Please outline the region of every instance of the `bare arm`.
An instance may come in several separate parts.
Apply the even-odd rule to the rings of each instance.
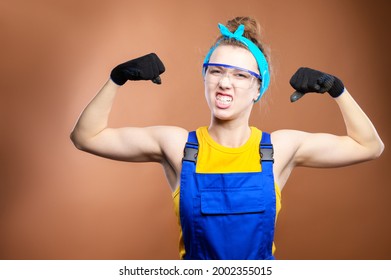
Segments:
[[[118,160],[137,162],[161,162],[164,158],[165,154],[164,149],[169,149],[170,143],[176,144],[178,137],[186,132],[182,128],[159,126],[141,128],[135,127],[111,128],[107,127],[109,116],[113,102],[120,87],[109,79],[91,102],[86,107],[79,118],[71,134],[71,138],[76,147],[84,151],[108,158]]]
[[[71,134],[71,139],[77,148],[93,152],[96,148],[91,143],[94,139],[97,136],[107,128],[108,120],[111,109],[115,98],[120,87],[109,79],[98,93],[86,107],[81,114]]]
[[[346,89],[343,94],[335,99],[341,111],[345,122],[347,134],[344,136],[338,136],[330,134],[316,133],[315,134],[298,132],[297,135],[299,142],[294,158],[295,165],[301,166],[318,167],[336,167],[349,165],[373,159],[379,157],[384,149],[384,145],[379,136],[373,124],[352,97]]]
[[[291,172],[295,166],[314,167],[324,168],[331,167],[340,167],[374,159],[380,156],[384,149],[384,145],[379,136],[374,126],[368,117],[341,83],[339,95],[334,98],[341,111],[346,127],[346,135],[341,136],[325,133],[309,133],[301,131],[291,130],[283,130],[277,131],[272,134],[272,139],[275,146],[275,171],[280,187],[283,187]],[[305,78],[304,75],[300,75],[304,80],[295,80],[290,84],[297,90],[306,90],[306,92],[312,92],[318,90],[325,85],[321,83],[319,88],[316,84],[310,84],[310,78]],[[316,71],[315,74],[323,75],[323,73]],[[310,69],[310,74],[314,72]],[[318,79],[314,79],[315,83]]]
[[[107,127],[110,112],[115,98],[120,87],[128,80],[147,80],[160,81],[159,75],[164,71],[164,67],[159,58],[154,53],[143,57],[132,60],[118,66],[112,72],[111,77],[84,110],[80,116],[71,134],[71,138],[76,147],[82,150],[101,156],[113,159],[136,162],[151,162],[176,161],[176,154],[179,154],[175,147],[180,150],[182,149],[181,143],[186,140],[186,131],[180,128],[159,126],[142,128],[135,127],[111,128]]]

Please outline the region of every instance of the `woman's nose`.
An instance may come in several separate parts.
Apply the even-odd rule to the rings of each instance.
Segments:
[[[224,74],[221,78],[219,82],[219,86],[224,88],[228,88],[232,87],[232,84],[229,73],[228,72]]]

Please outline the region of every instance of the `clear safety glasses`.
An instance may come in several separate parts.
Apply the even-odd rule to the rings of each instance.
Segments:
[[[255,81],[257,80],[261,81],[262,80],[260,75],[252,71],[242,68],[230,65],[214,63],[203,63],[203,71],[205,82],[213,86],[218,86],[223,78],[228,77],[231,84],[234,88],[249,89],[253,86]]]

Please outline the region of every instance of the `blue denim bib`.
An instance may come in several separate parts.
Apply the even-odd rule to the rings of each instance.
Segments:
[[[198,142],[195,131],[189,133],[182,162],[182,167],[180,189],[180,219],[185,249],[185,259],[274,259],[272,252],[276,212],[276,202],[273,169],[273,149],[270,139],[270,134],[263,132],[260,147],[262,172],[234,173],[196,173],[196,167],[198,152]]]

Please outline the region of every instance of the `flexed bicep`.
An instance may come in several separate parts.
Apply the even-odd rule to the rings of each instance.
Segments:
[[[162,153],[158,140],[153,137],[153,128],[146,128],[125,127],[121,128],[107,128],[89,140],[82,150],[104,157],[117,160],[136,162],[158,161],[161,159]]]
[[[89,143],[82,149],[88,152],[107,158],[131,162],[160,162],[170,159],[172,151],[178,145],[181,150],[181,146],[176,142],[180,142],[186,132],[184,129],[176,127],[162,126],[153,126],[144,128],[134,127],[112,128],[107,128],[97,135],[90,139]]]
[[[348,165],[377,158],[382,153],[384,146],[375,128],[370,120],[353,98],[347,90],[342,82],[335,76],[316,70],[308,68],[300,68],[292,77],[290,81],[291,86],[297,91],[291,96],[291,101],[295,101],[303,95],[309,92],[313,92],[322,93],[327,92],[331,95],[338,105],[340,109],[345,123],[347,134],[343,136],[339,136],[325,133],[313,133],[295,132],[296,143],[298,147],[294,157],[295,164],[303,166],[320,167],[335,167]]]
[[[370,156],[370,151],[367,151],[366,148],[348,136],[341,136],[325,133],[307,133],[301,132],[301,141],[294,156],[294,161],[296,166],[327,168],[346,166],[350,165],[368,160]]]

